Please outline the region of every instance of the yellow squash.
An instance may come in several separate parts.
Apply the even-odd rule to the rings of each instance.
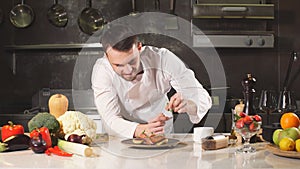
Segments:
[[[57,118],[65,113],[68,109],[68,103],[69,103],[68,99],[65,95],[61,94],[55,94],[53,95],[49,98],[48,104],[49,108],[49,110],[50,114],[54,115]]]

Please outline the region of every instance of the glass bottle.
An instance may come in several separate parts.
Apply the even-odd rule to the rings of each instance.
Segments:
[[[255,114],[253,105],[254,99],[254,95],[255,91],[254,86],[256,82],[256,79],[251,75],[253,74],[248,73],[246,78],[242,80],[242,85],[244,89],[243,92],[244,98],[244,102],[245,106],[244,109],[244,113],[248,114],[249,115],[253,115]]]

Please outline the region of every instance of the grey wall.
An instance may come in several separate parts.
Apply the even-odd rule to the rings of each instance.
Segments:
[[[1,79],[0,88],[0,113],[21,113],[23,110],[31,107],[31,97],[37,92],[43,88],[64,89],[72,88],[72,79],[74,74],[74,67],[77,60],[80,49],[22,50],[14,51],[6,49],[4,45],[45,44],[59,43],[63,44],[78,43],[83,43],[87,41],[89,36],[81,32],[77,24],[77,17],[82,9],[85,7],[85,0],[59,0],[59,3],[66,7],[70,16],[68,25],[64,28],[56,28],[49,23],[45,15],[49,7],[53,4],[53,0],[25,0],[25,3],[31,6],[34,10],[36,15],[35,20],[30,27],[23,29],[14,28],[9,21],[8,14],[11,8],[22,0],[6,0],[0,2],[0,7],[5,13],[4,23],[0,24],[0,75]],[[228,90],[228,96],[235,98],[242,98],[242,91],[241,80],[250,72],[257,78],[256,91],[256,97],[262,89],[271,89],[279,90],[285,75],[291,51],[296,50],[300,52],[299,31],[300,12],[297,8],[300,4],[299,0],[290,0],[276,3],[276,19],[270,22],[269,26],[275,30],[275,47],[271,49],[239,49],[231,48],[217,49],[225,70],[227,82],[230,87]],[[167,47],[177,54],[189,67],[195,71],[197,77],[204,86],[209,86],[209,79],[201,61],[188,48],[171,38],[152,35],[145,35],[142,40],[147,43],[162,47]],[[126,15],[131,12],[131,0],[120,0],[116,1],[102,0],[93,0],[93,7],[100,9],[107,20],[110,21]],[[75,76],[80,80],[76,87],[80,89],[85,89],[90,88],[89,72],[94,60],[99,56],[91,55],[85,58],[81,58],[87,65],[83,72],[75,72]],[[185,19],[190,20],[191,12],[190,5],[190,1],[184,0],[177,0],[177,5],[176,14]],[[153,1],[143,0],[138,0],[138,11],[154,11]],[[300,101],[300,94],[299,90],[300,78],[296,78],[292,89],[296,92],[296,98]],[[168,12],[168,0],[161,0],[161,12]],[[12,69],[12,56],[15,51],[16,57],[16,72],[14,75]],[[295,63],[293,72],[297,71],[300,62]]]

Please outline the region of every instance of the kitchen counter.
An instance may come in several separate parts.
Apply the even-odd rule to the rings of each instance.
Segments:
[[[255,168],[298,168],[300,165],[300,160],[296,159],[281,157],[274,155],[263,148],[266,143],[259,143],[255,144],[258,150],[256,153],[246,154],[236,154],[235,151],[236,147],[234,146],[217,150],[213,150],[205,151],[201,149],[201,144],[192,142],[192,134],[176,134],[169,137],[172,137],[178,139],[182,142],[175,147],[170,149],[147,149],[129,148],[128,146],[121,143],[119,138],[110,137],[109,142],[96,142],[93,147],[99,155],[98,157],[84,157],[75,155],[72,157],[62,157],[54,155],[50,156],[43,154],[36,154],[29,150],[4,153],[0,153],[0,169],[13,168],[53,168],[92,169],[96,168],[103,169],[139,169],[137,168],[146,169],[156,168],[165,169],[213,169],[226,168],[230,169]]]

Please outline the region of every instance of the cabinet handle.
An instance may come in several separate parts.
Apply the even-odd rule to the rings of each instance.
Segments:
[[[220,9],[224,12],[243,12],[247,11],[248,8],[246,7],[223,7]]]

